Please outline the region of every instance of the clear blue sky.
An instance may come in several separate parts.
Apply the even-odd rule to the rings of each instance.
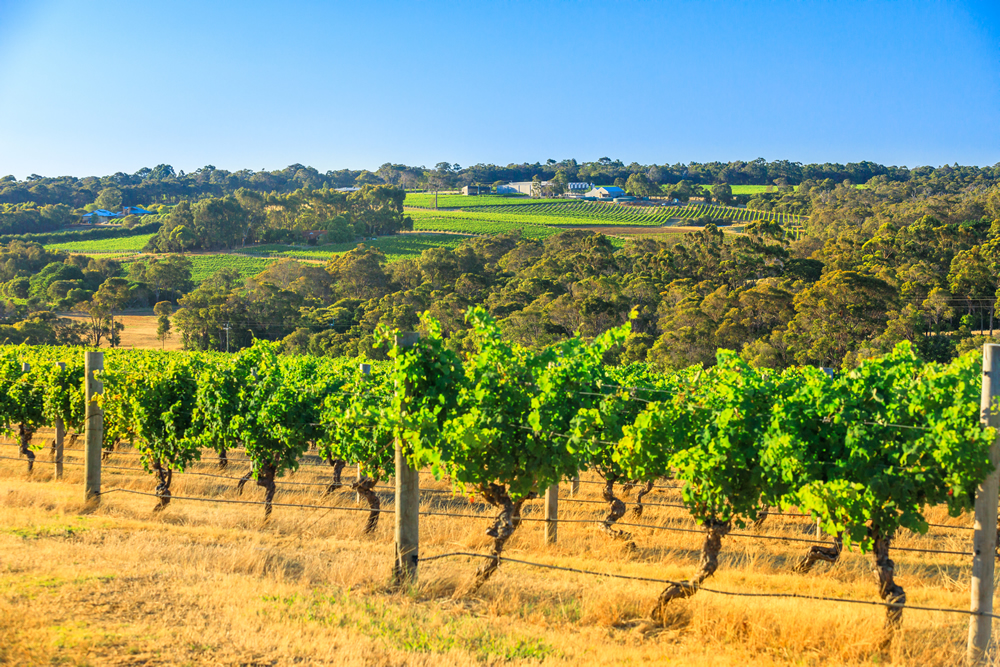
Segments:
[[[603,156],[646,164],[757,158],[842,162],[866,160],[909,166],[949,163],[992,165],[1000,159],[1000,2],[737,2],[365,2],[280,2],[0,0],[0,175],[102,175],[165,163],[187,171],[209,164],[228,169],[274,169],[298,162],[321,169],[376,168],[384,162],[412,164],[543,161],[547,158],[593,160]]]

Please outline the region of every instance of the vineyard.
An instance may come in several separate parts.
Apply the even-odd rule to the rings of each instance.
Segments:
[[[531,226],[550,226],[554,227],[599,225],[604,226],[683,226],[685,222],[700,218],[729,221],[733,224],[743,224],[760,220],[772,221],[791,226],[799,224],[800,218],[793,215],[703,204],[680,206],[625,206],[613,203],[560,201],[556,203],[539,203],[534,205],[471,207],[460,210],[411,213],[417,228],[424,230],[444,230],[443,225],[453,223],[453,229],[464,223],[463,230],[484,229],[488,225]]]
[[[235,270],[242,278],[250,277],[259,273],[275,260],[266,258],[250,257],[238,254],[227,254],[189,254],[188,258],[192,261],[192,281],[197,285],[201,283],[223,268]]]
[[[88,469],[87,487],[107,510],[135,517],[142,507],[164,518],[177,511],[204,526],[214,516],[232,531],[257,524],[295,541],[317,532],[355,550],[357,575],[335,568],[342,585],[332,598],[287,593],[264,599],[268,609],[298,618],[327,614],[333,623],[361,623],[363,602],[345,590],[357,576],[388,577],[403,587],[419,581],[424,599],[439,592],[461,599],[561,600],[545,619],[579,624],[595,612],[586,589],[620,584],[608,626],[695,632],[728,606],[764,600],[774,607],[743,607],[746,618],[776,629],[784,604],[851,608],[823,632],[822,649],[847,662],[885,655],[952,665],[962,642],[972,506],[976,487],[987,475],[994,432],[979,425],[980,359],[973,353],[946,365],[920,361],[908,345],[838,375],[807,367],[775,372],[751,368],[733,354],[720,353],[717,367],[661,375],[644,366],[608,367],[603,355],[624,341],[627,325],[588,342],[576,337],[534,353],[507,342],[483,310],[471,310],[472,346],[464,357],[448,350],[431,319],[422,338],[383,335],[393,361],[359,365],[357,360],[280,356],[272,343],[260,342],[236,355],[110,350],[99,378],[103,430],[92,444],[105,450],[97,488]],[[43,477],[34,434],[53,426],[83,432],[85,368],[79,355],[60,348],[17,347],[0,354],[0,415],[17,440],[3,457],[5,476],[18,464],[33,479]],[[408,626],[391,625],[384,609],[369,613],[388,646],[418,652],[472,651],[480,662],[558,657],[552,634],[531,632],[514,639],[487,622],[474,631],[460,624],[461,612],[433,620],[419,642]],[[70,478],[85,459],[71,446],[53,454]],[[936,637],[936,653],[915,655],[925,628]],[[528,540],[550,545],[542,557],[524,558]],[[383,548],[396,520],[396,552]],[[219,506],[216,515],[185,507]]]
[[[155,234],[142,234],[138,235],[101,239],[48,244],[45,245],[46,249],[53,251],[61,251],[84,254],[99,253],[125,253],[141,251]]]
[[[493,235],[507,233],[516,229],[526,238],[536,239],[540,240],[560,232],[559,230],[539,224],[512,223],[487,220],[481,220],[471,216],[452,217],[449,211],[412,211],[408,213],[414,221],[414,230],[421,231],[435,231],[481,235]]]

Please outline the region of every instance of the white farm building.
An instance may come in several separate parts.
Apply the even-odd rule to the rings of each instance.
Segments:
[[[530,196],[532,192],[533,181],[526,181],[524,182],[511,182],[505,185],[501,185],[497,186],[497,194],[522,194]],[[547,181],[542,183],[542,185],[546,185]]]

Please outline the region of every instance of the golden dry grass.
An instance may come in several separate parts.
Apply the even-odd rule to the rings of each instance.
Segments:
[[[105,496],[97,509],[82,504],[82,468],[67,464],[65,480],[54,482],[46,450],[29,478],[23,461],[0,459],[0,663],[24,665],[261,665],[328,664],[346,665],[649,664],[704,665],[959,664],[964,646],[968,617],[934,612],[906,611],[901,636],[885,655],[878,650],[884,615],[882,608],[790,599],[726,597],[704,593],[677,604],[667,627],[653,628],[644,620],[662,585],[504,564],[492,580],[475,594],[468,591],[478,561],[465,557],[422,563],[417,587],[402,593],[389,589],[393,515],[384,514],[375,536],[359,534],[366,513],[277,507],[270,522],[263,524],[261,506],[176,500],[161,514],[151,512],[156,499],[118,491]],[[638,550],[631,554],[586,523],[560,524],[558,545],[544,547],[540,522],[525,523],[508,544],[509,557],[569,567],[658,578],[683,579],[696,567],[700,537],[696,534],[632,528]],[[789,569],[809,545],[753,538],[727,538],[719,572],[707,583],[712,588],[750,592],[787,592],[877,600],[866,557],[849,553],[835,566],[820,565],[812,575],[797,575]],[[896,552],[898,578],[913,605],[968,607],[968,557]],[[430,492],[421,509],[466,514],[469,518],[427,516],[421,518],[421,556],[489,549],[481,506]],[[355,506],[353,491],[321,498],[330,469],[310,465],[279,481],[277,502]],[[113,456],[103,471],[103,487],[152,492],[153,478],[118,468],[138,465],[132,451]],[[178,474],[172,488],[174,495],[237,500],[232,480]],[[933,530],[929,536],[901,535],[896,545],[968,550],[968,531]],[[803,519],[771,517],[763,533],[810,538],[815,528]],[[682,509],[648,506],[642,523],[693,527]],[[562,499],[560,518],[594,519],[604,506]],[[248,468],[240,462],[221,472],[208,460],[194,470],[237,477]],[[676,491],[659,489],[646,498],[651,503],[676,502]],[[596,500],[599,486],[585,483],[578,499]],[[262,490],[248,485],[244,499],[261,500]],[[935,511],[934,520],[970,525]],[[391,509],[391,489],[379,489],[387,509]],[[540,502],[534,502],[525,516],[540,517]],[[423,477],[425,487],[441,489],[446,485]],[[15,449],[0,446],[1,456],[14,457]],[[79,462],[80,450],[70,450],[68,462]]]
[[[121,347],[126,348],[179,350],[184,349],[180,334],[176,329],[172,330],[166,340],[161,344],[156,335],[157,325],[157,316],[150,314],[134,314],[130,315],[116,315],[116,321],[120,321],[124,326],[121,335]],[[67,315],[68,318],[78,322],[89,322],[88,316],[79,315]],[[101,347],[107,347],[108,343],[104,341]]]

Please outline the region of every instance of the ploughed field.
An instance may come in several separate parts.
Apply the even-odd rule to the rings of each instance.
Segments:
[[[43,446],[30,476],[9,439],[0,452],[0,664],[141,665],[261,664],[413,665],[579,664],[790,665],[871,664],[953,665],[961,662],[968,617],[940,612],[906,611],[900,636],[886,655],[879,652],[885,608],[789,598],[730,597],[704,592],[675,604],[663,628],[647,622],[647,615],[664,583],[611,578],[509,562],[477,592],[470,592],[475,569],[483,561],[470,556],[432,557],[457,552],[486,554],[492,541],[485,533],[493,513],[483,505],[452,495],[446,482],[421,475],[421,516],[419,581],[412,589],[395,593],[389,586],[393,544],[393,494],[389,483],[376,488],[385,510],[373,535],[361,534],[368,512],[346,488],[324,496],[332,470],[312,452],[296,473],[278,479],[273,515],[263,523],[262,490],[249,483],[241,496],[236,482],[250,467],[238,451],[224,470],[206,449],[201,462],[174,477],[170,506],[155,514],[154,478],[140,469],[137,453],[126,447],[110,455],[103,467],[101,505],[84,507],[80,441],[67,445],[65,479],[54,481],[48,451],[52,432],[40,431],[33,442]],[[685,579],[696,569],[702,534],[679,505],[679,489],[665,479],[647,496],[641,518],[627,514],[621,521],[636,547],[608,537],[597,525],[608,509],[595,478],[585,476],[578,495],[561,486],[557,544],[543,545],[542,500],[526,503],[525,522],[509,541],[504,557],[543,565],[656,579]],[[791,572],[815,538],[815,526],[808,518],[770,515],[756,533],[751,527],[725,539],[719,571],[705,583],[709,589],[747,593],[788,593],[877,601],[868,556],[847,552],[835,566],[820,564],[808,576]],[[954,519],[935,509],[927,518],[946,527],[933,527],[925,537],[902,532],[893,543],[897,579],[907,588],[907,605],[963,609],[968,605],[969,557],[904,551],[907,547],[968,552],[971,517]],[[619,492],[631,510],[635,497]]]

